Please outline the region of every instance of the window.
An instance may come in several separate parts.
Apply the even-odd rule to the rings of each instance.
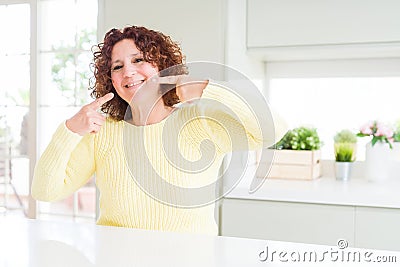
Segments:
[[[23,210],[25,211],[28,205],[29,185],[29,160],[27,156],[27,136],[26,127],[27,115],[29,110],[30,84],[30,8],[29,4],[14,4],[12,5],[0,5],[0,29],[3,37],[0,43],[0,70],[1,74],[0,93],[0,212],[10,212]]]
[[[57,127],[78,111],[80,107],[90,101],[89,80],[92,76],[90,65],[92,58],[91,47],[97,43],[96,33],[97,23],[97,0],[43,0],[39,2],[38,9],[40,13],[39,19],[39,59],[40,65],[39,82],[40,86],[38,116],[39,155],[43,152]],[[69,218],[94,220],[96,192],[93,179],[88,184],[73,195],[65,200],[54,203],[39,202],[38,211],[38,216],[42,218],[54,215]]]
[[[29,197],[30,157],[42,154],[57,126],[74,113],[89,100],[89,80],[91,76],[90,63],[92,59],[91,47],[96,44],[97,18],[97,0],[63,0],[17,1],[1,1],[0,8],[0,26],[3,38],[0,44],[0,69],[2,76],[0,87],[0,212],[10,212],[15,208],[28,210]],[[60,215],[62,219],[80,219],[93,221],[95,217],[96,195],[94,184],[92,181],[68,199],[55,203],[38,203],[37,214],[42,218],[49,216]],[[27,151],[29,135],[28,128],[30,133],[36,132],[38,142],[37,151]],[[33,125],[28,115],[36,115],[38,124]],[[32,42],[38,49],[38,55],[35,47],[31,47]],[[37,91],[31,99],[31,92]],[[38,25],[30,23],[38,20]],[[18,193],[14,194],[14,188]]]
[[[268,98],[271,104],[287,121],[290,128],[305,125],[316,127],[323,142],[322,159],[334,159],[333,144],[333,137],[335,133],[343,129],[350,129],[356,133],[363,124],[375,119],[393,125],[400,120],[400,106],[398,102],[400,95],[400,71],[399,67],[400,61],[396,60],[385,60],[355,60],[303,62],[269,63],[267,69]],[[359,138],[357,160],[365,160],[365,143],[370,140]]]

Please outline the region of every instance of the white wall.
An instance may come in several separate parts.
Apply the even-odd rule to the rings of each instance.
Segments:
[[[250,58],[247,52],[246,38],[247,32],[246,33],[247,18],[246,16],[247,0],[227,0],[227,29],[225,49],[225,61],[227,65],[238,70],[253,80],[264,80],[265,73],[262,58]],[[260,90],[264,86],[261,83]]]
[[[141,1],[119,0],[99,0],[99,40],[102,40],[105,32],[112,28],[121,28],[127,25],[138,25],[160,31],[169,36],[174,40],[180,43],[188,62],[195,61],[208,61],[224,63],[225,20],[225,0],[208,0],[196,1],[174,0],[151,0]]]
[[[398,13],[400,9],[400,1],[395,0],[275,0],[247,0],[247,5],[245,11],[247,15],[247,51],[257,58],[262,58],[268,61],[333,59],[398,57],[400,53],[400,21]]]

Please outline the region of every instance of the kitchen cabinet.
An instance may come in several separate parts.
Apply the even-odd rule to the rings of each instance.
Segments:
[[[263,47],[286,46],[344,44],[375,43],[400,42],[400,20],[397,15],[400,9],[400,2],[396,0],[328,0],[323,1],[317,0],[302,0],[298,1],[286,0],[247,0],[247,41],[249,47]]]
[[[274,201],[234,199],[224,199],[221,212],[221,234],[228,236],[253,238],[284,241],[319,244],[330,245],[335,245],[339,239],[346,239],[350,246],[354,245],[354,207],[300,203],[294,203]]]
[[[358,247],[367,248],[374,248],[392,250],[400,250],[400,233],[399,229],[400,221],[400,209],[377,208],[363,207],[357,207],[355,211],[355,242]]]
[[[221,235],[228,236],[307,243],[335,246],[339,239],[345,239],[351,247],[390,250],[400,250],[400,234],[398,230],[400,221],[400,209],[391,208],[364,207],[349,205],[337,205],[293,202],[224,198],[221,209],[220,228]]]
[[[397,15],[400,8],[400,1],[394,0],[304,0],[297,1],[287,0],[247,0],[246,27],[246,39],[248,52],[263,56],[267,59],[296,59],[300,54],[302,59],[327,58],[355,58],[395,56],[399,52],[400,42],[400,20]]]

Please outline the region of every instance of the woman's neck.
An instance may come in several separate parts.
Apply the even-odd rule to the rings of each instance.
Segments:
[[[141,126],[158,123],[170,115],[175,108],[173,107],[165,106],[163,101],[162,98],[153,106],[139,105],[131,105],[132,117],[131,123],[137,126]]]

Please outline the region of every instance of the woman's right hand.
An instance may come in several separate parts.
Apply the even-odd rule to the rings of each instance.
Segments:
[[[66,121],[66,127],[73,132],[83,136],[88,133],[97,133],[105,121],[105,117],[97,111],[103,104],[109,101],[114,97],[114,93],[109,93],[84,106],[72,117]]]

